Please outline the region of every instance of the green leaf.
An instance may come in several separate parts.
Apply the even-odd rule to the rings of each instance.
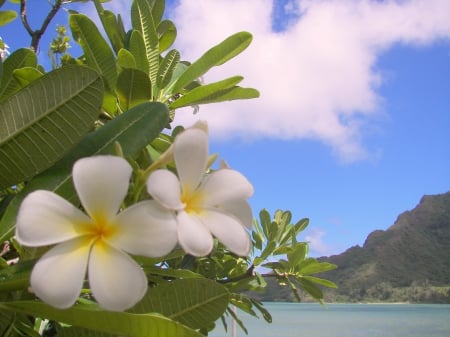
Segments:
[[[159,37],[159,53],[161,53],[170,48],[174,42],[176,38],[177,34],[176,26],[175,25],[172,21],[168,20],[164,20],[162,21],[161,21],[157,28],[157,33]]]
[[[295,297],[298,302],[301,302],[301,298],[298,290],[296,284],[287,277],[285,277],[282,282],[288,283],[287,284],[290,288],[292,293]],[[320,289],[319,290],[320,292]]]
[[[199,278],[191,278],[189,279],[180,279],[161,283],[155,287],[150,288],[143,300],[136,305],[131,311],[137,313],[158,312],[170,318],[194,329],[206,327],[215,322],[226,310],[230,298],[230,294],[225,287],[218,283],[207,279]]]
[[[136,68],[148,74],[149,72],[149,62],[147,58],[146,53],[144,41],[140,32],[136,30],[133,30],[130,36],[129,49],[131,53],[134,57],[136,65]]]
[[[7,10],[5,11],[0,11],[0,26],[3,26],[11,22],[16,19],[17,15],[17,12],[12,10]]]
[[[294,227],[295,229],[296,234],[297,234],[302,231],[307,227],[309,223],[309,219],[308,218],[304,218],[297,222]]]
[[[239,32],[229,37],[217,45],[210,49],[197,60],[190,65],[177,81],[174,86],[173,92],[179,92],[191,82],[199,78],[200,77],[213,67],[220,65],[239,54],[245,49],[246,49],[251,42],[252,38],[251,34],[247,32]]]
[[[141,314],[134,314],[126,312],[113,312],[100,310],[97,306],[84,304],[78,304],[68,309],[62,310],[56,309],[41,302],[33,301],[20,301],[15,302],[6,302],[0,303],[0,309],[42,317],[71,325],[78,326],[102,332],[124,335],[131,337],[202,337],[201,334],[191,329],[160,315],[155,313]]]
[[[234,86],[244,78],[240,76],[235,76],[230,78],[220,81],[197,87],[187,93],[170,105],[170,109],[174,109],[186,106],[218,102],[222,101],[238,99],[246,99],[258,97],[259,93],[254,89],[246,89]]]
[[[29,261],[22,261],[16,264],[0,270],[0,292],[9,292],[15,290],[19,290],[26,289],[29,285],[29,279],[31,270],[35,263],[35,261],[27,260]]]
[[[271,220],[270,213],[265,209],[264,209],[260,211],[259,215],[260,219],[260,223],[263,230],[263,232],[266,238],[269,236],[269,228],[271,224],[272,221]]]
[[[203,275],[194,272],[190,270],[184,269],[161,268],[154,265],[154,261],[156,259],[149,258],[135,257],[135,260],[142,265],[144,270],[147,275],[151,274],[152,276],[155,275],[166,278],[176,278],[180,279],[181,278],[185,279],[192,278],[203,278]],[[146,260],[149,260],[153,262],[150,266],[145,264]],[[168,260],[171,256],[167,256],[164,260]],[[184,253],[180,255],[184,255]]]
[[[146,0],[148,1],[152,4],[151,5],[152,10],[151,11],[153,20],[155,24],[155,26],[159,24],[163,16],[165,8],[165,0]]]
[[[255,258],[254,263],[256,265],[260,264],[261,263],[268,257],[271,255],[276,247],[276,243],[272,241],[266,245],[266,246],[259,257]]]
[[[333,264],[326,262],[318,262],[316,259],[310,258],[306,259],[305,259],[303,263],[298,267],[298,272],[304,275],[319,273],[335,269],[337,268],[337,266]]]
[[[261,303],[253,299],[250,299],[253,305],[260,311],[263,316],[263,317],[267,323],[272,323],[272,317],[269,311],[266,309],[264,307]]]
[[[101,34],[93,21],[83,14],[71,14],[69,17],[69,23],[74,40],[78,42],[82,48],[86,59],[86,64],[97,71],[104,77],[109,89],[115,88],[117,76],[116,65],[114,55],[110,47]]]
[[[302,278],[315,283],[331,288],[338,288],[338,287],[335,283],[328,280],[311,276],[302,276]]]
[[[13,75],[14,77],[21,87],[24,87],[34,81],[43,76],[43,73],[38,70],[38,69],[31,67],[25,67],[23,68],[17,69],[13,71]]]
[[[299,263],[305,259],[307,251],[307,244],[305,243],[298,243],[298,244],[291,248],[291,250],[287,255],[288,260],[290,268],[295,269],[293,268],[299,264]]]
[[[27,48],[21,48],[12,53],[3,63],[3,71],[0,86],[0,101],[3,101],[16,92],[22,88],[18,82],[14,79],[13,72],[14,70],[26,67],[30,67],[37,68],[37,58],[34,52]]]
[[[119,103],[122,110],[125,111],[137,105],[151,100],[151,85],[150,80],[147,74],[137,69],[128,68],[122,70],[118,77],[116,89],[117,95],[119,99]]]
[[[134,0],[132,4],[131,11],[132,26],[142,34],[146,55],[149,65],[149,72],[148,72],[154,91],[153,95],[156,96],[156,87],[159,62],[159,41],[153,17],[152,9],[148,1],[149,0]]]
[[[117,63],[119,67],[124,68],[131,68],[138,69],[136,65],[136,61],[132,53],[126,49],[121,49],[119,50],[117,58]]]
[[[15,331],[14,327],[16,319],[16,314],[12,312],[2,312],[1,310],[0,315],[0,328],[1,336],[12,337],[18,336],[18,335]]]
[[[99,0],[94,0],[95,7],[102,23],[102,25],[115,52],[117,53],[120,49],[124,47],[125,35],[119,21],[116,17],[114,13],[108,10],[104,10]]]
[[[169,84],[172,77],[174,71],[180,59],[180,53],[176,50],[170,50],[167,54],[163,59],[160,64],[157,78],[158,80],[157,82],[158,88],[163,89]]]
[[[261,234],[255,231],[252,231],[253,244],[256,249],[261,250],[262,248],[262,239]]]
[[[234,308],[228,308],[227,311],[227,313],[231,316],[232,320],[236,323],[245,334],[248,335],[248,330],[244,324],[244,323],[238,316],[235,312]],[[225,319],[223,316],[222,321],[223,323],[226,330],[226,326]]]
[[[49,167],[80,141],[83,135],[91,129],[95,120],[98,116],[103,94],[103,86],[101,80],[96,72],[88,68],[80,66],[66,66],[46,74],[0,104],[0,117],[2,126],[0,130],[0,183],[0,189],[26,180]]]
[[[323,294],[322,290],[313,283],[310,281],[302,277],[297,277],[296,279],[300,285],[302,289],[315,299],[321,301],[323,298]]]
[[[57,334],[53,337],[120,337],[120,335],[102,332],[87,329],[78,327],[65,327],[63,328],[58,330]]]
[[[161,103],[145,103],[131,109],[120,115],[96,131],[85,136],[79,144],[62,159],[52,167],[30,181],[20,193],[12,200],[0,221],[0,242],[10,238],[13,232],[16,216],[20,205],[25,196],[34,190],[43,189],[50,190],[69,200],[76,201],[76,195],[71,178],[72,167],[75,161],[84,157],[103,154],[114,154],[114,145],[116,141],[120,143],[125,157],[133,158],[158,135],[168,122],[168,111],[167,106]]]

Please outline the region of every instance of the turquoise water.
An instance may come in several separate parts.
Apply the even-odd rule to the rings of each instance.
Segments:
[[[265,303],[265,307],[271,312],[273,319],[271,324],[265,322],[262,318],[258,319],[237,310],[238,315],[245,323],[250,337],[450,337],[450,305],[421,305],[399,304],[328,304],[324,307],[317,304],[279,303]],[[211,337],[222,337],[231,336],[231,324],[227,334],[222,327],[222,323],[218,322],[216,331],[210,334]],[[237,337],[247,336],[238,326]]]

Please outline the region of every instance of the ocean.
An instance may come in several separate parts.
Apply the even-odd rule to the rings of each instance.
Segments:
[[[243,321],[248,330],[248,335],[237,326],[236,331],[236,337],[248,336],[253,337],[450,337],[450,305],[406,304],[327,304],[323,306],[315,303],[264,303],[263,305],[272,313],[273,323],[266,323],[263,318],[259,319],[237,310],[237,314]],[[225,337],[232,336],[231,322],[228,326],[228,333],[222,328],[222,323],[218,320],[216,330],[208,335],[214,337]]]

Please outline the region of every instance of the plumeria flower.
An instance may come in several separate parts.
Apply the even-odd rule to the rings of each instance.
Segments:
[[[247,200],[253,193],[253,187],[243,175],[234,170],[224,167],[210,174],[205,174],[207,168],[208,154],[208,135],[204,127],[192,127],[184,131],[175,138],[173,150],[174,159],[178,174],[178,178],[172,171],[162,169],[154,171],[149,177],[147,183],[147,190],[156,202],[174,213],[177,225],[178,241],[182,248],[188,253],[195,256],[204,256],[210,253],[213,247],[213,236],[217,237],[229,250],[243,257],[249,253],[251,246],[249,235],[247,231],[252,225],[252,212]]]
[[[22,202],[18,215],[16,227],[16,235],[18,242],[25,246],[36,247],[57,244],[38,260],[31,273],[30,281],[33,292],[44,301],[57,308],[67,308],[73,305],[78,297],[82,288],[87,270],[90,288],[94,297],[101,306],[108,310],[119,311],[130,308],[142,298],[146,292],[148,282],[145,274],[141,268],[127,253],[152,257],[163,256],[170,252],[177,243],[176,224],[172,214],[162,209],[153,201],[142,201],[118,213],[122,202],[127,194],[132,168],[123,158],[111,156],[98,156],[79,159],[73,166],[73,183],[86,214],[61,197],[52,192],[41,190],[30,193]]]

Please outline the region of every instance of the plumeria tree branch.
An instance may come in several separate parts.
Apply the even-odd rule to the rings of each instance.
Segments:
[[[62,0],[56,0],[51,9],[45,18],[40,28],[35,30],[32,29],[28,21],[27,14],[27,0],[20,0],[20,15],[22,23],[24,27],[30,36],[31,38],[30,48],[36,52],[38,51],[38,49],[41,37],[43,36],[48,27],[48,26],[59,10],[63,2]]]

